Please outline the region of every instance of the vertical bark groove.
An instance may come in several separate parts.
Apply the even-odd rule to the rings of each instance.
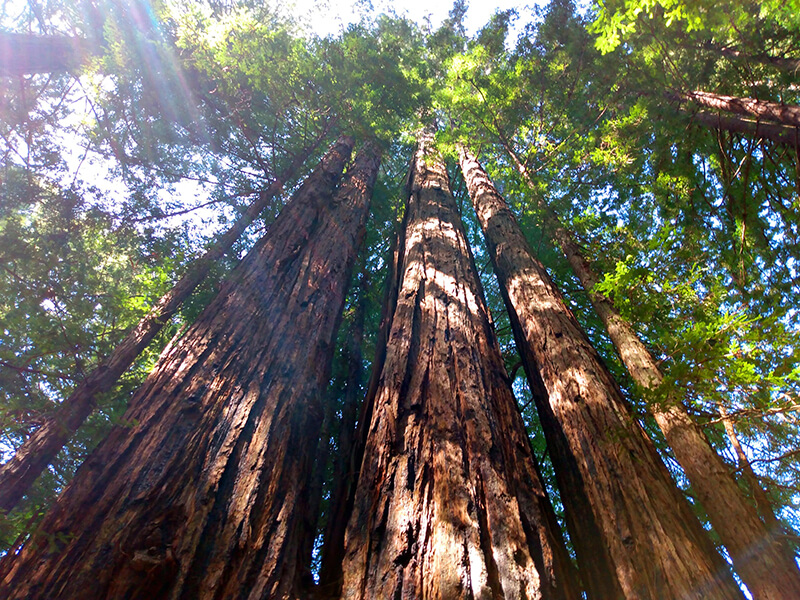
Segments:
[[[157,367],[133,399],[125,418],[133,425],[116,428],[88,460],[44,522],[42,537],[32,540],[12,562],[0,590],[9,598],[213,598],[297,598],[301,567],[307,492],[321,414],[320,396],[328,381],[332,346],[356,250],[364,228],[378,157],[374,150],[361,153],[335,197],[333,192],[353,142],[345,137],[334,147],[324,165],[308,178],[265,236],[240,264],[214,300],[185,335],[164,351]],[[48,552],[48,536],[56,542],[58,552]]]
[[[691,418],[679,398],[668,398],[650,405],[650,410],[690,481],[698,499],[706,511],[713,526],[731,556],[737,572],[755,595],[765,600],[800,597],[800,574],[791,548],[785,544],[773,522],[762,522],[757,511],[743,495],[729,468],[711,446],[703,431]],[[599,278],[568,231],[560,223],[556,215],[540,202],[549,229],[587,293],[595,311],[601,319],[622,361],[636,384],[646,391],[652,392],[663,382],[663,376],[653,356],[607,297],[594,291]],[[467,168],[480,169],[475,158],[464,154],[462,160],[470,162]],[[510,221],[508,227],[515,227],[518,238],[523,239],[514,221]],[[524,166],[516,162],[521,174],[527,177]]]
[[[741,598],[740,593],[722,561],[627,406],[616,385],[540,263],[535,260],[511,212],[474,157],[462,147],[460,164],[500,282],[526,369],[540,412],[557,468],[567,470],[558,477],[566,507],[575,510],[588,501],[606,547],[603,553],[614,566],[623,596],[629,598]],[[574,535],[578,551],[585,551],[597,542],[588,538],[588,530],[579,527]],[[609,593],[605,588],[614,584],[588,576],[586,585],[599,587],[591,591],[598,599]],[[560,227],[554,233],[559,241],[568,233]],[[568,518],[573,523],[582,516],[578,514]],[[595,557],[579,559],[584,565]],[[572,457],[558,456],[567,451]],[[547,406],[542,397],[546,390]],[[572,472],[576,464],[580,473]]]
[[[162,297],[117,346],[76,388],[23,444],[12,457],[0,467],[0,510],[11,511],[30,489],[36,479],[53,460],[63,446],[94,410],[97,397],[111,390],[121,376],[155,337],[209,272],[214,263],[228,251],[252,221],[262,213],[269,203],[280,191],[287,180],[291,178],[320,143],[327,132],[327,128],[304,152],[297,156],[285,172],[263,191],[242,216],[199,258],[195,260],[173,288]]]
[[[400,283],[361,471],[345,544],[343,599],[424,598],[576,598],[577,594],[566,553],[546,513],[550,508],[543,491],[488,316],[479,282],[442,163],[433,153],[431,136],[422,135],[414,163],[400,261]],[[533,535],[523,527],[523,518],[532,525]]]

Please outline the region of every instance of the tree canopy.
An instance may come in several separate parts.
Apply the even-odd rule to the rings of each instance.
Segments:
[[[0,549],[10,551],[25,541],[75,470],[109,430],[170,339],[193,321],[219,288],[219,283],[264,231],[330,144],[342,134],[379,143],[384,156],[374,195],[365,243],[347,299],[329,386],[321,497],[329,499],[341,470],[334,457],[344,435],[347,394],[367,392],[366,375],[352,380],[354,354],[365,374],[379,346],[380,299],[403,209],[402,193],[417,131],[433,121],[438,125],[437,144],[449,161],[454,189],[529,437],[559,515],[564,511],[503,302],[457,163],[459,143],[474,152],[508,202],[537,258],[544,264],[700,517],[707,522],[707,512],[657,424],[659,410],[679,403],[733,473],[744,497],[757,506],[763,520],[776,519],[795,550],[800,523],[800,121],[800,3],[781,1],[605,0],[580,9],[572,0],[553,0],[531,12],[499,11],[472,36],[464,27],[467,4],[459,0],[439,27],[362,6],[361,20],[328,37],[317,36],[278,3],[235,1],[55,0],[4,4],[0,10],[0,357],[0,456],[6,461],[206,249],[275,179],[285,179],[283,189],[226,254],[93,413],[15,509],[0,516]],[[592,293],[606,298],[651,352],[664,379],[645,387],[629,374],[593,306]],[[24,38],[59,49],[61,59],[6,67],[2,53]],[[571,269],[555,227],[563,227],[598,277],[590,290]],[[289,169],[294,160],[309,155],[300,169]]]

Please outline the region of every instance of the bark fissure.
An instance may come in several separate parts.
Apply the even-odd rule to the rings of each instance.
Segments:
[[[61,532],[68,536],[62,553],[50,554],[32,541],[14,558],[2,588],[9,598],[42,597],[79,598],[150,598],[156,585],[160,595],[173,598],[299,598],[305,535],[304,518],[321,413],[320,398],[328,379],[332,347],[358,242],[363,232],[378,161],[375,149],[362,151],[334,199],[334,188],[353,142],[347,139],[334,149],[337,156],[301,187],[264,239],[248,255],[196,323],[160,359],[159,364],[132,401],[128,416],[141,416],[134,428],[115,428],[43,522],[46,534]],[[145,572],[141,566],[148,561],[161,565]],[[135,481],[139,481],[135,498],[130,496]],[[147,417],[161,410],[158,420]]]
[[[521,421],[510,417],[516,409],[475,270],[442,162],[432,154],[431,141],[424,137],[416,157],[406,213],[400,284],[352,515],[346,532],[343,598],[577,598],[567,555],[546,513],[548,509],[528,444],[517,443],[526,438]],[[522,525],[522,512],[536,534],[531,536]]]
[[[287,180],[292,178],[327,133],[327,128],[305,151],[298,155],[282,175],[263,191],[242,216],[199,258],[194,261],[186,272],[170,291],[166,293],[129,333],[125,338],[76,388],[26,441],[17,451],[13,457],[0,467],[0,509],[9,511],[16,506],[36,479],[53,460],[62,447],[95,409],[96,398],[112,389],[120,377],[154,338],[206,276],[215,262],[227,252],[255,218],[264,211],[268,204],[280,191]]]
[[[639,426],[616,385],[543,268],[531,252],[511,212],[473,156],[461,148],[462,168],[509,310],[527,374],[539,373],[530,380],[557,471],[567,513],[577,511],[567,519],[583,567],[595,557],[580,557],[598,542],[589,538],[589,532],[597,527],[602,535],[602,557],[615,567],[618,584],[590,566],[584,581],[593,597],[604,598],[620,589],[625,598],[742,597],[726,568],[661,462],[653,446]],[[588,266],[570,237],[544,205],[546,223],[578,271]],[[575,527],[588,504],[595,522]]]

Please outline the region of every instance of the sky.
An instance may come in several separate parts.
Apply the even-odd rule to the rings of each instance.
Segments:
[[[313,31],[322,36],[339,33],[348,24],[358,20],[358,13],[363,9],[357,7],[371,6],[377,15],[392,9],[399,15],[404,16],[423,24],[426,18],[430,18],[431,25],[435,30],[447,16],[452,6],[452,1],[408,0],[397,2],[382,0],[369,1],[347,0],[342,1],[328,0],[321,2],[313,0],[295,0],[295,15],[305,15]],[[468,34],[473,34],[482,28],[495,12],[512,8],[517,9],[521,16],[531,14],[530,6],[543,3],[543,0],[496,0],[492,2],[474,0],[468,3],[468,9],[464,23]]]

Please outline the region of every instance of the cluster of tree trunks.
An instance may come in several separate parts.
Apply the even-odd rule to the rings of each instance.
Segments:
[[[206,277],[214,264],[228,251],[248,227],[280,192],[286,181],[293,179],[327,134],[327,127],[303,152],[299,153],[281,175],[259,193],[256,199],[234,223],[202,256],[195,260],[171,290],[164,295],[103,361],[84,378],[74,390],[22,445],[10,459],[0,467],[0,510],[11,511],[30,489],[36,479],[53,460],[64,445],[85,421],[95,408],[97,398],[111,390],[123,374],[170,320],[183,303]]]
[[[692,487],[731,556],[738,573],[758,598],[783,598],[800,594],[800,575],[791,549],[783,538],[774,518],[762,520],[755,507],[743,493],[723,459],[714,451],[704,433],[687,412],[679,396],[650,402],[650,410],[690,481]],[[608,298],[594,291],[599,279],[570,232],[563,227],[555,213],[537,196],[547,230],[554,242],[563,252],[602,321],[622,361],[636,384],[645,392],[654,393],[664,379],[654,357]],[[478,211],[491,253],[507,250],[512,243],[511,231],[517,243],[516,253],[532,258],[523,236],[502,198],[495,192],[485,194],[491,201],[485,208],[502,217],[505,229],[501,232],[488,229]],[[473,194],[491,185],[474,157],[462,147],[461,160],[463,173],[474,173]],[[503,293],[510,295],[512,266],[495,265]],[[526,312],[525,298],[519,298],[516,307],[513,298],[505,297],[513,326],[519,314]],[[533,181],[525,167],[507,144],[506,149],[523,177],[532,185]],[[514,332],[520,345],[523,334],[531,338],[531,330]],[[559,434],[550,433],[557,438],[550,441],[551,447],[564,443]],[[549,417],[547,407],[540,407],[540,418],[544,421]],[[565,478],[571,467],[563,464],[559,476]],[[533,389],[539,386],[535,373],[529,380]],[[754,495],[764,493],[755,484]],[[520,347],[524,365],[526,348]],[[534,392],[535,399],[542,395]],[[585,514],[580,509],[575,514]],[[586,536],[593,539],[590,531]]]
[[[570,566],[550,503],[542,486],[489,319],[480,283],[452,195],[444,163],[435,153],[430,136],[422,134],[415,158],[400,250],[400,278],[385,358],[379,381],[353,511],[346,534],[342,597],[347,599],[426,598],[577,598]]]
[[[558,478],[565,505],[573,514],[569,522],[578,527],[571,533],[579,550],[596,553],[583,559],[583,565],[599,556],[612,565],[624,598],[741,598],[741,594],[725,564],[671,478],[653,446],[631,412],[617,386],[541,264],[534,257],[508,207],[473,156],[462,147],[461,166],[503,293],[525,369],[528,374],[557,471],[578,468],[576,473]],[[592,597],[603,598],[613,597],[607,581],[600,581]],[[582,505],[570,507],[574,495]],[[601,540],[591,539],[599,529]],[[584,511],[588,502],[590,513]]]
[[[360,386],[363,306],[356,315],[350,347],[350,375],[334,472],[339,485],[331,502],[318,594],[349,599],[418,598],[579,598],[582,590],[592,599],[742,598],[740,589],[545,270],[534,257],[508,206],[465,146],[460,149],[461,167],[500,285],[554,465],[578,569],[572,566],[516,405],[442,158],[435,151],[431,133],[422,133],[409,175],[405,217],[396,245],[372,379],[356,427],[356,393]],[[124,420],[94,452],[20,554],[3,559],[0,593],[7,598],[304,598],[311,592],[310,562],[318,508],[318,444],[334,344],[350,276],[363,233],[380,158],[376,146],[365,145],[338,186],[354,141],[341,137],[194,324],[164,351],[156,368],[133,399]],[[800,576],[792,556],[741,493],[730,472],[676,398],[651,407],[740,574],[758,599],[800,597]],[[85,418],[99,389],[109,388],[197,282],[283,184],[279,179],[141,324],[93,377],[97,378],[70,410],[67,428],[56,422],[44,437],[52,446]],[[608,299],[592,291],[599,279],[558,217],[539,199],[547,228],[568,258],[636,383],[644,390],[657,390],[663,378],[652,355]],[[29,469],[4,468],[0,476],[30,482]],[[506,148],[523,176],[530,177],[505,139]],[[42,442],[19,460],[43,451]]]
[[[243,260],[217,296],[186,333],[166,349],[153,372],[135,396],[125,417],[128,425],[116,427],[83,466],[35,535],[12,561],[0,588],[4,598],[301,598],[300,586],[303,540],[314,533],[303,530],[308,487],[322,412],[321,396],[328,381],[335,335],[354,258],[365,226],[371,192],[379,161],[376,149],[370,146],[360,153],[339,190],[334,193],[354,140],[342,137],[297,192],[265,236]]]

